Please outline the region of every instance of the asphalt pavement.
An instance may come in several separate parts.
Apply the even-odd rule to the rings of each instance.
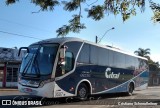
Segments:
[[[110,107],[117,108],[160,108],[160,86],[155,86],[153,87],[148,87],[148,89],[140,91],[134,91],[133,95],[131,96],[127,96],[123,94],[109,94],[92,96],[86,101],[79,101],[73,98],[64,98],[52,99],[48,99],[40,97],[28,95],[23,93],[20,93],[17,89],[13,89],[7,88],[0,89],[0,99],[9,100],[14,100],[12,99],[21,100],[23,99],[23,101],[27,99],[28,100],[34,100],[41,101],[41,100],[46,104],[44,105],[33,105],[28,107],[32,107],[51,108],[82,108],[82,104],[83,106],[83,108],[91,108],[89,107],[96,108],[112,108]],[[25,107],[27,106],[23,106],[21,107]],[[16,105],[13,106],[16,107]],[[0,108],[2,108],[1,105]]]

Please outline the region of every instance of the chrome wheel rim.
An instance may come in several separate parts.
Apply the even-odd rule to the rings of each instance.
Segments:
[[[79,96],[82,98],[84,98],[86,95],[86,89],[85,88],[81,88],[79,92]]]

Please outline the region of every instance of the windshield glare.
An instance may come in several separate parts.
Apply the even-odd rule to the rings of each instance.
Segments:
[[[28,52],[24,58],[23,58],[21,67],[20,72],[25,74],[25,75],[29,74],[27,75],[46,75],[51,74],[52,70],[56,55],[58,47],[58,44],[43,44],[41,45],[33,45],[29,47],[29,54]]]

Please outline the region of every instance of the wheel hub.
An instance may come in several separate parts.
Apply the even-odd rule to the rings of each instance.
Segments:
[[[79,92],[80,97],[85,97],[86,95],[86,89],[85,88],[81,88]]]

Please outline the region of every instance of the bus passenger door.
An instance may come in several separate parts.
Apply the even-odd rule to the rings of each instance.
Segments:
[[[73,69],[74,64],[73,53],[72,52],[68,52],[60,51],[60,54],[57,66],[56,75],[54,76],[58,77],[62,76],[69,72]]]
[[[77,57],[78,51],[79,51],[81,46],[82,46],[82,42],[74,41],[70,41],[72,42],[67,42],[62,45],[60,49],[58,61],[57,65],[56,74],[55,72],[55,77],[59,77],[64,75],[72,71],[73,71],[76,57]]]

